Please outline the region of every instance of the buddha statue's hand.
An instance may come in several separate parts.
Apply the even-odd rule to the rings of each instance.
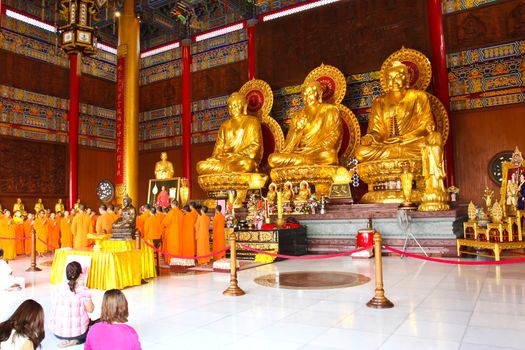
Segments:
[[[367,134],[361,138],[361,145],[362,145],[366,146],[371,145],[374,140],[372,136],[373,135]]]
[[[385,144],[393,144],[400,143],[402,142],[402,138],[400,137],[393,137],[389,138],[385,140],[384,141]]]

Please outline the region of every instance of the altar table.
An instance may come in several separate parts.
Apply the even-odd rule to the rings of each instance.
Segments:
[[[94,252],[90,249],[81,249],[77,250],[65,249],[56,249],[50,277],[51,284],[62,283],[62,279],[65,268],[66,259],[69,255],[88,256],[92,257],[90,269],[87,282],[87,287],[91,288],[104,290],[113,289],[122,289],[129,286],[141,285],[141,271],[142,267],[141,258],[141,251],[136,249],[123,251],[106,251]]]
[[[251,230],[245,229],[235,230],[237,249],[237,258],[245,260],[253,260],[256,253],[240,247],[240,244],[247,245],[259,250],[269,251],[274,250],[281,254],[287,255],[298,256],[307,254],[307,239],[306,226],[297,228],[265,230]]]

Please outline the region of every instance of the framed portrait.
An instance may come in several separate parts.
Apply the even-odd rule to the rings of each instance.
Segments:
[[[504,216],[515,215],[515,209],[523,210],[525,195],[525,160],[518,167],[507,160],[502,163],[502,181],[500,191],[500,203],[504,211]]]
[[[180,182],[181,178],[170,178],[168,179],[150,179],[148,189],[148,196],[147,203],[151,206],[158,206],[169,207],[171,201],[175,199],[180,201],[179,195],[180,187]]]

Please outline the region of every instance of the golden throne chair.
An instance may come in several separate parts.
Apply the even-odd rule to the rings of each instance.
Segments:
[[[256,116],[260,119],[263,138],[263,157],[258,169],[261,171],[254,173],[235,173],[211,174],[199,175],[198,182],[201,188],[208,193],[209,199],[220,198],[226,198],[228,191],[235,190],[237,193],[234,206],[240,207],[246,196],[247,191],[252,189],[257,190],[264,187],[269,176],[261,170],[266,168],[265,164],[270,153],[280,150],[284,143],[284,136],[282,130],[277,121],[269,115],[273,105],[273,93],[269,85],[263,80],[254,79],[245,83],[239,91],[245,96],[248,103],[248,114]]]
[[[424,178],[422,174],[422,164],[421,157],[413,158],[379,160],[363,162],[357,165],[357,172],[362,180],[368,184],[368,191],[361,199],[361,203],[403,203],[404,199],[400,180],[400,176],[403,172],[403,166],[409,165],[409,170],[414,176],[415,186],[412,191],[411,202],[420,202],[425,188]],[[418,51],[411,49],[402,48],[391,55],[385,60],[381,68],[380,80],[382,89],[386,91],[386,83],[385,70],[395,61],[399,61],[407,66],[410,74],[410,88],[420,90],[426,90],[431,80],[431,64],[427,57]],[[439,99],[432,94],[427,93],[433,114],[436,130],[441,133],[444,145],[449,135],[449,121],[447,111]]]
[[[310,72],[305,80],[317,80],[323,86],[323,102],[337,105],[343,126],[343,135],[341,145],[339,152],[339,165],[324,166],[320,165],[311,165],[291,167],[278,167],[271,170],[270,175],[273,181],[282,188],[285,182],[289,181],[296,185],[300,184],[302,181],[306,181],[310,184],[314,184],[316,196],[328,195],[335,175],[340,167],[346,168],[347,164],[353,159],[356,147],[359,145],[361,136],[359,123],[352,111],[341,103],[346,93],[346,79],[340,70],[332,66],[322,64]]]

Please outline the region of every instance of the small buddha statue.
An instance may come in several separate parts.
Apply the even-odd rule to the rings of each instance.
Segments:
[[[299,191],[297,195],[294,200],[294,202],[307,202],[311,195],[310,188],[310,187],[307,181],[301,181],[300,185],[299,186]]]
[[[284,184],[283,189],[283,195],[282,193],[283,198],[283,202],[287,202],[288,203],[292,201],[294,197],[294,195],[293,186],[291,182],[288,181]]]
[[[247,109],[248,105],[245,96],[239,92],[235,92],[228,98],[228,110],[230,115],[230,119],[224,122],[219,129],[216,142],[211,157],[197,163],[197,172],[200,174],[210,174],[240,172],[240,173],[257,172],[263,153],[263,146],[261,125],[258,118],[247,114]]]
[[[268,191],[266,198],[267,201],[269,205],[275,205],[277,201],[277,185],[273,182],[269,184]]]
[[[167,154],[166,152],[162,152],[161,155],[161,160],[156,163],[155,166],[155,175],[156,179],[165,179],[172,178],[174,174],[174,170],[173,165],[170,161],[166,160],[168,159]]]
[[[425,179],[425,192],[431,192],[438,191],[442,193],[446,192],[444,186],[443,180],[446,176],[444,168],[443,145],[441,133],[435,131],[434,123],[429,123],[427,126],[428,135],[425,139],[425,145],[421,148],[422,164],[422,172]]]
[[[314,80],[307,80],[302,87],[302,97],[305,107],[293,114],[292,118],[284,146],[281,151],[270,154],[268,161],[269,165],[273,168],[308,165],[335,165],[339,164],[338,153],[341,144],[343,131],[342,124],[337,106],[322,102],[323,89],[320,83]]]
[[[41,198],[40,197],[37,201],[37,202],[34,207],[35,213],[37,214],[41,211],[45,211],[45,209]]]
[[[376,98],[372,104],[367,133],[361,139],[361,145],[356,148],[356,157],[360,163],[370,161],[387,159],[420,158],[420,150],[425,144],[425,138],[428,134],[427,125],[434,122],[429,100],[425,92],[409,88],[409,74],[407,66],[396,60],[386,71],[386,95]]]
[[[76,213],[77,212],[79,211],[80,203],[81,205],[80,200],[81,199],[77,199],[76,204],[75,202],[73,209],[74,209]]]
[[[13,207],[13,213],[19,212],[24,216],[28,215],[27,214],[25,210],[25,207],[20,198],[17,198],[17,200]]]
[[[63,205],[62,199],[58,199],[58,201],[55,205],[55,212],[56,214],[60,213],[63,214],[65,210],[64,203]]]

